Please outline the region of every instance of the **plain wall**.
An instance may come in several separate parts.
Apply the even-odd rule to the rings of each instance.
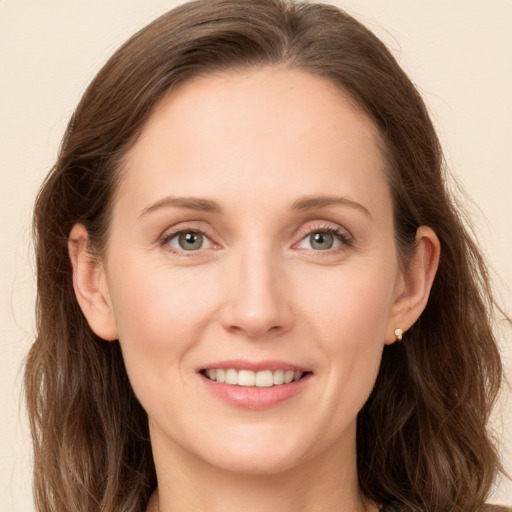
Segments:
[[[21,396],[21,367],[34,334],[34,271],[30,231],[31,210],[38,187],[54,161],[65,126],[82,92],[106,59],[128,36],[177,2],[158,0],[0,0],[0,342],[1,346],[0,365],[0,480],[1,510],[16,512],[33,510],[31,499],[30,441]],[[448,164],[475,203],[470,205],[477,234],[493,268],[496,287],[509,314],[512,300],[512,62],[512,1],[432,0],[425,2],[406,0],[341,0],[336,3],[354,14],[382,37],[422,92],[430,108],[446,152]],[[510,392],[506,391],[502,396],[495,422],[506,467],[512,472],[512,420]],[[501,480],[493,496],[495,501],[512,505],[512,482]],[[512,357],[510,328],[504,328],[502,337],[509,376]]]

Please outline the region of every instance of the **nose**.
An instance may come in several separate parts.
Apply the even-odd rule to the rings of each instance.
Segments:
[[[228,269],[229,277],[225,282],[227,299],[224,304],[221,319],[223,325],[228,331],[242,333],[249,338],[260,338],[270,335],[276,335],[288,331],[293,323],[293,311],[290,300],[291,291],[284,272],[280,265],[279,257],[272,257],[271,250],[265,251],[260,249],[242,253],[235,257],[235,261],[231,261]]]

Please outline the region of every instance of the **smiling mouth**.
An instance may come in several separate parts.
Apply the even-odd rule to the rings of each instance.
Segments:
[[[306,376],[312,374],[309,372],[277,369],[273,371],[269,370],[255,371],[244,369],[240,370],[232,369],[203,369],[200,373],[209,380],[230,385],[245,387],[268,388],[276,386],[280,386],[296,382]]]

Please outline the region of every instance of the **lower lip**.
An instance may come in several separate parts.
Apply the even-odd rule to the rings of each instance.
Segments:
[[[213,381],[201,374],[199,374],[209,391],[225,402],[236,407],[251,409],[266,409],[277,405],[299,394],[307,385],[311,378],[311,374],[304,375],[300,380],[285,384],[269,387],[248,387],[226,384]]]

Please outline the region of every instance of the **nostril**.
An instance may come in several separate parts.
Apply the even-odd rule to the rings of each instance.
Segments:
[[[265,271],[259,272],[254,272],[254,267],[249,268],[249,263],[245,262],[246,274],[242,274],[236,282],[231,283],[231,292],[226,299],[221,314],[221,322],[226,329],[233,333],[243,334],[248,337],[255,338],[270,334],[274,335],[288,331],[293,322],[293,316],[291,305],[288,301],[288,296],[281,292],[285,288],[278,275],[265,275]]]

